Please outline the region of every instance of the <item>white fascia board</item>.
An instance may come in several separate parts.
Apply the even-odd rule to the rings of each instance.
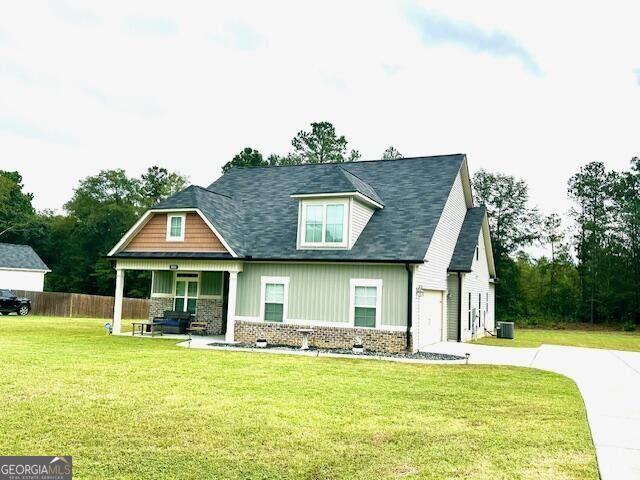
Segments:
[[[489,270],[490,276],[496,278],[496,271],[491,240],[487,214],[485,211],[485,215],[483,219],[482,224],[481,230],[482,230],[485,247],[485,254],[487,259]]]
[[[109,252],[106,256],[111,256],[118,252],[122,248],[124,247],[133,236],[136,233],[144,226],[152,214],[152,210],[148,210],[125,234],[120,240]]]
[[[217,230],[198,208],[173,208],[171,209],[152,209],[147,211],[121,239],[107,255],[108,256],[112,256],[124,247],[132,238],[146,223],[152,214],[161,213],[192,212],[196,212],[218,238],[223,245],[234,258],[239,257]]]
[[[223,237],[208,219],[204,215],[199,209],[193,209],[198,213],[202,219],[218,238],[223,245],[234,258],[238,257],[237,253],[233,250]]]
[[[52,271],[49,269],[37,269],[21,268],[1,267],[0,266],[0,271],[14,271],[29,272],[44,273],[48,273]]]
[[[473,192],[471,184],[471,178],[468,166],[466,155],[464,155],[464,158],[460,168],[459,173],[461,177],[466,204],[467,208],[472,208],[474,205],[473,196]]]
[[[355,191],[349,192],[326,193],[306,194],[298,194],[290,195],[290,198],[298,199],[313,198],[324,198],[347,197],[353,197],[357,198],[361,201],[379,209],[383,209],[385,207],[383,205],[360,193]]]

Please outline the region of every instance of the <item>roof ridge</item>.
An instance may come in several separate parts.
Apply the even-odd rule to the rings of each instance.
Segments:
[[[0,242],[0,245],[8,245],[12,246],[21,247],[34,248],[30,245],[26,244],[18,244],[6,242]]]
[[[231,196],[217,192],[201,186],[195,184],[190,186],[195,187],[205,191],[209,193],[215,194],[221,196],[231,199],[233,199]]]
[[[372,185],[357,175],[351,172],[340,165],[338,167],[342,172],[352,176],[369,188],[372,192],[377,198],[370,198],[373,197],[365,192],[360,192],[360,188],[356,185],[355,186],[351,179],[348,179],[351,184],[355,187],[358,192],[364,195],[374,201],[382,203],[382,199],[380,195]]]
[[[345,172],[353,176],[363,182],[367,184],[368,184],[367,182],[357,175],[350,171],[346,169],[340,164],[338,166],[339,170],[340,169],[344,172]],[[372,186],[371,188],[373,188]]]
[[[247,166],[234,166],[229,171],[244,169],[259,169],[280,168],[297,167],[320,166],[329,166],[334,165],[341,166],[347,164],[394,162],[406,160],[434,159],[436,158],[449,157],[466,156],[466,153],[453,153],[451,154],[427,155],[408,157],[403,157],[395,159],[377,159],[359,160],[344,162],[307,163],[284,165]]]

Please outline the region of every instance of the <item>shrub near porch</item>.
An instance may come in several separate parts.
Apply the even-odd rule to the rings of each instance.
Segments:
[[[0,388],[0,455],[73,454],[75,478],[384,478],[597,479],[598,473],[582,401],[575,385],[566,378],[541,371],[503,367],[415,365],[370,361],[179,349],[172,340],[105,336],[101,320],[5,317],[0,319],[0,360],[3,366]]]

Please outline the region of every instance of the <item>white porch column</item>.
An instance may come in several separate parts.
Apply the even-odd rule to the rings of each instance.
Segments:
[[[119,334],[121,330],[122,309],[123,303],[124,277],[124,270],[116,268],[116,273],[115,298],[114,304],[112,332],[115,334]]]
[[[229,274],[229,282],[227,306],[227,319],[225,341],[228,343],[234,343],[234,329],[236,305],[237,283],[238,272],[232,271]]]

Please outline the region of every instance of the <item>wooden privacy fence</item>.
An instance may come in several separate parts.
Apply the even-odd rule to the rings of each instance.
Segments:
[[[69,317],[112,318],[114,305],[114,297],[71,293],[49,292],[37,292],[14,290],[15,294],[20,297],[30,298],[32,307],[31,313],[35,315]],[[123,305],[123,318],[132,319],[141,319],[148,318],[149,310],[149,299],[124,298]]]

